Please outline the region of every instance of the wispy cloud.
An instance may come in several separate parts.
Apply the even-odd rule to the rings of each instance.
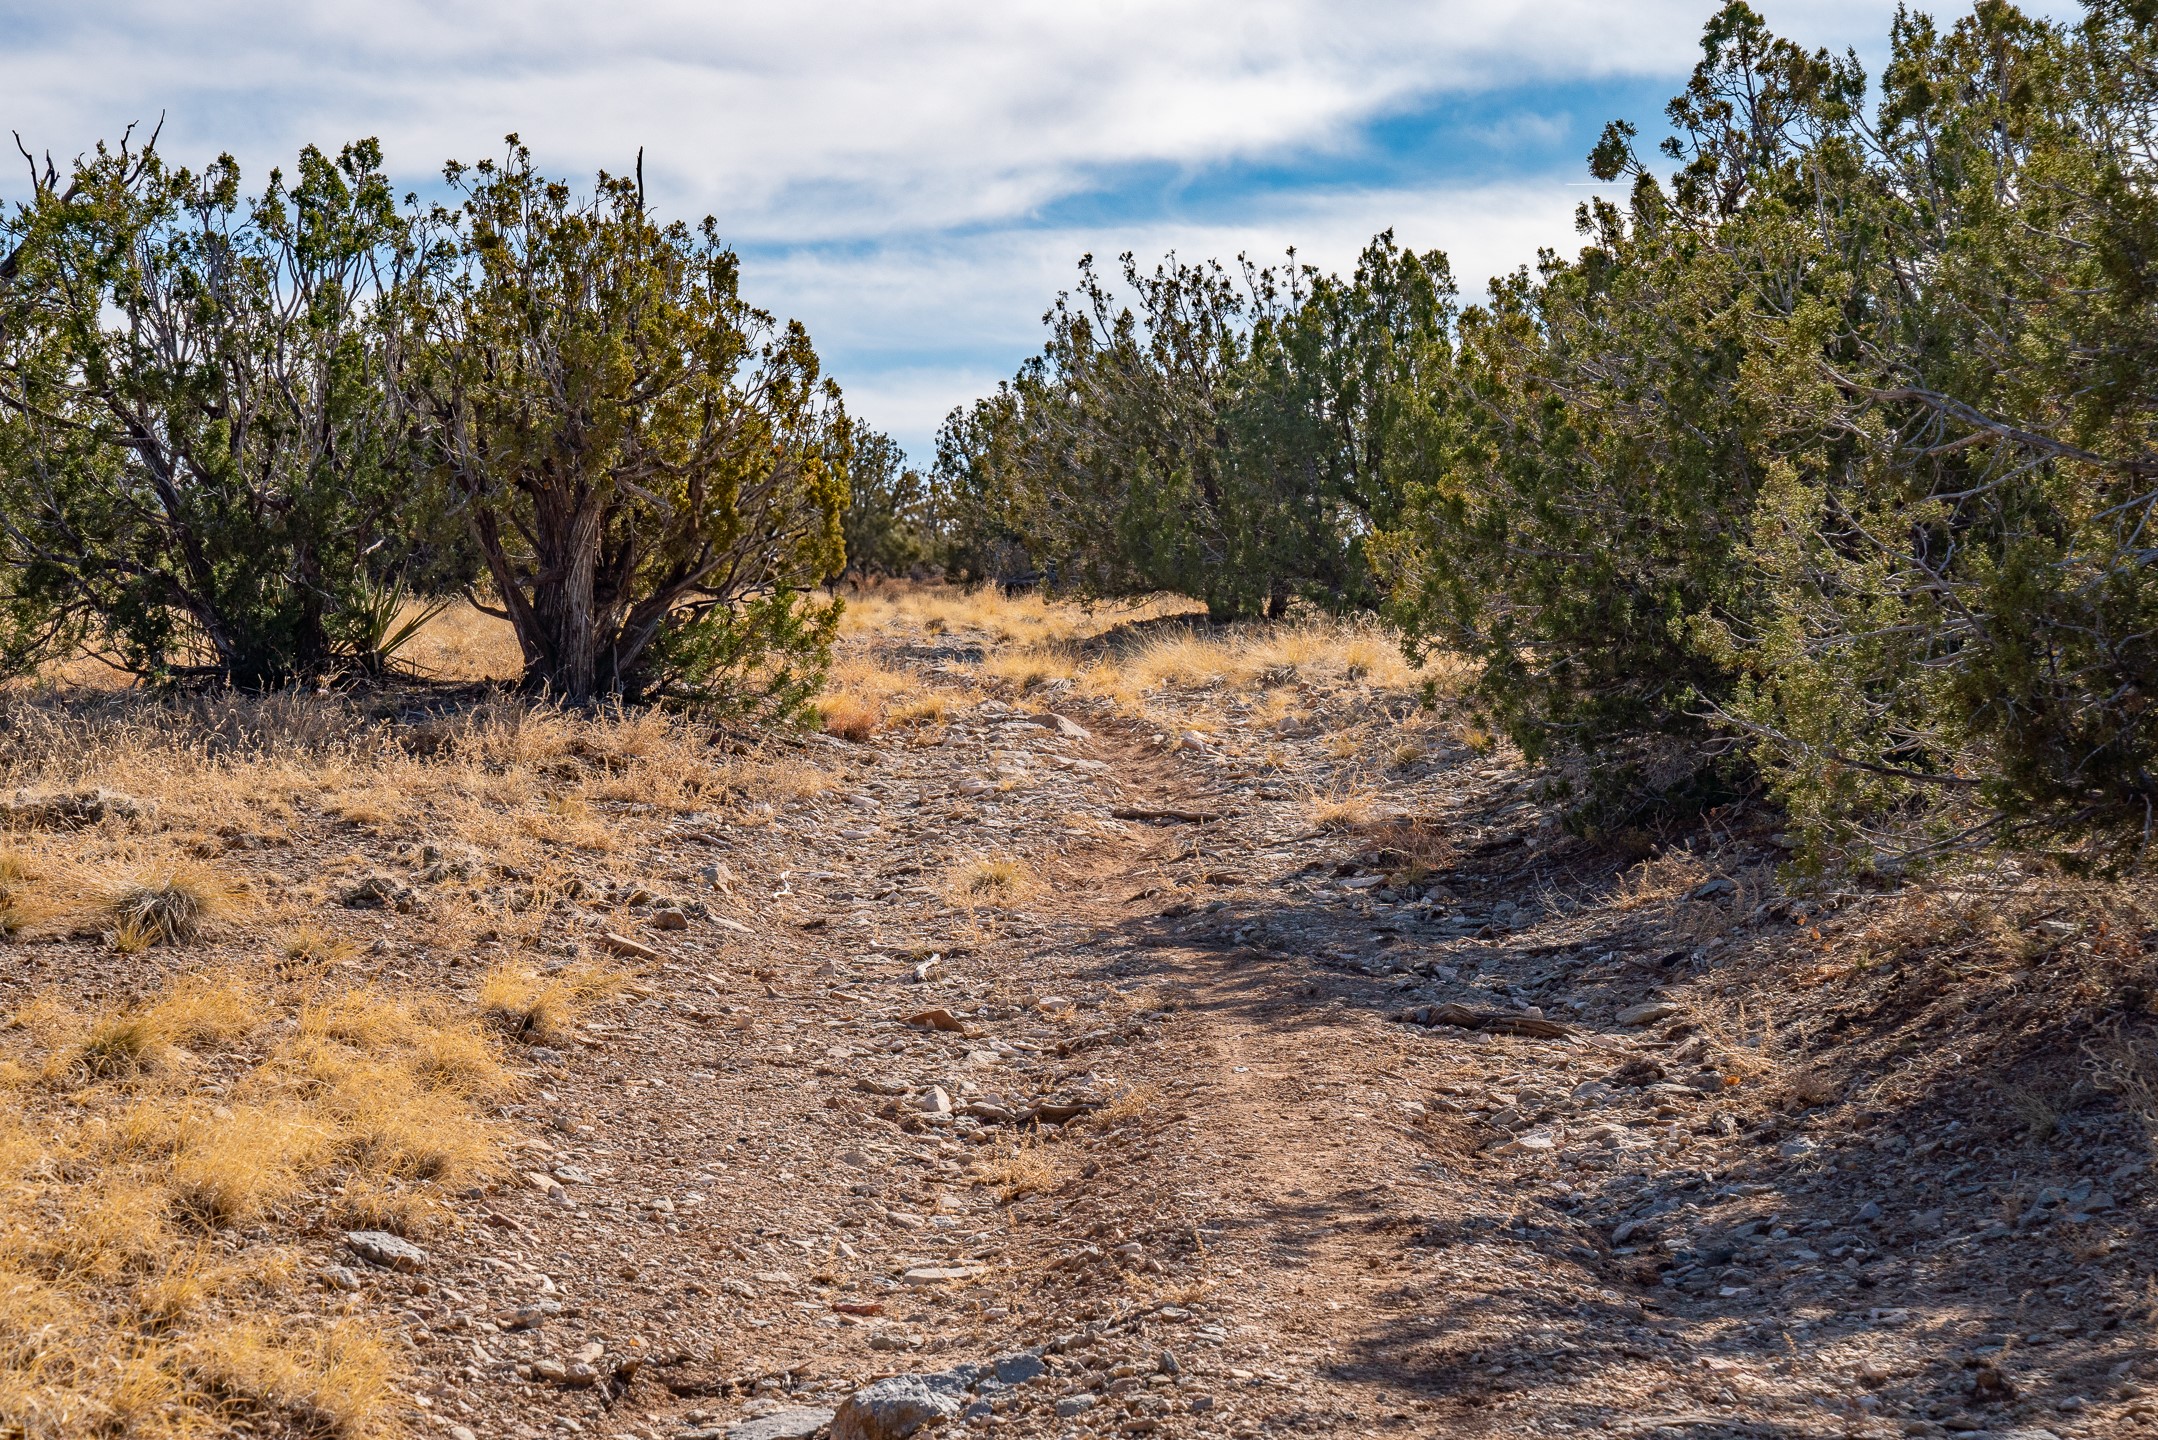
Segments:
[[[1300,263],[1345,270],[1375,234],[1390,227],[1404,246],[1447,251],[1465,295],[1474,300],[1489,277],[1534,259],[1537,247],[1570,240],[1572,214],[1583,193],[1551,182],[1459,188],[1278,193],[1257,199],[1239,218],[1206,224],[1175,221],[1109,222],[1091,226],[1002,229],[974,234],[914,236],[831,249],[800,247],[752,257],[761,288],[790,298],[795,312],[811,317],[823,346],[873,362],[849,388],[856,408],[919,445],[952,406],[989,388],[1042,340],[1041,316],[1057,292],[1072,285],[1079,256],[1092,253],[1108,267],[1126,249],[1147,265],[1171,252],[1188,259],[1251,257],[1260,264],[1280,262],[1292,246]],[[1008,357],[1002,365],[984,366],[990,354]]]
[[[595,6],[588,0],[200,0],[183,7],[156,0],[0,0],[0,123],[64,155],[164,111],[168,152],[193,161],[229,150],[255,175],[305,144],[379,135],[403,180],[425,185],[445,158],[490,155],[516,129],[549,169],[573,175],[628,168],[641,145],[655,202],[680,214],[713,214],[754,259],[750,281],[762,302],[808,319],[861,407],[920,447],[939,386],[1001,372],[1033,343],[1033,322],[1081,250],[1275,251],[1295,239],[1315,258],[1347,258],[1369,231],[1391,223],[1461,252],[1465,277],[1531,258],[1535,241],[1564,242],[1572,203],[1549,157],[1604,117],[1566,107],[1568,87],[1681,76],[1692,59],[1706,0],[1062,0],[840,0],[794,5],[676,0]],[[1892,6],[1879,0],[1815,0],[1771,8],[1771,17],[1807,42],[1878,44]],[[1510,183],[1476,188],[1415,171],[1471,150],[1497,154]],[[1411,131],[1419,148],[1381,188],[1359,188],[1355,172]],[[1179,212],[1180,185],[1207,186],[1203,222]],[[21,193],[21,179],[0,169],[0,196]],[[1075,199],[1090,201],[1087,223],[1068,218]]]

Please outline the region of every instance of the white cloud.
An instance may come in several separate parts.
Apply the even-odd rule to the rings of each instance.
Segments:
[[[1294,245],[1300,262],[1345,271],[1375,233],[1391,227],[1404,247],[1446,250],[1466,298],[1478,298],[1488,277],[1532,260],[1539,246],[1571,246],[1573,209],[1585,192],[1552,182],[1449,189],[1342,191],[1270,196],[1238,223],[1011,229],[970,235],[907,237],[833,254],[811,249],[749,259],[744,282],[763,304],[804,320],[821,349],[868,361],[875,378],[846,380],[851,407],[925,456],[927,438],[951,407],[992,387],[1041,342],[1040,317],[1058,291],[1071,286],[1081,254],[1092,253],[1112,272],[1114,256],[1128,248],[1144,264],[1173,251],[1189,261],[1249,254],[1260,263],[1276,262]],[[886,346],[900,350],[895,370],[877,362]],[[998,368],[980,363],[984,353],[1010,357]]]
[[[1146,165],[1195,174],[1230,162],[1349,153],[1370,121],[1445,97],[1527,84],[1684,73],[1713,0],[854,0],[777,4],[769,0],[193,0],[0,0],[0,125],[65,156],[164,111],[166,153],[194,162],[229,149],[255,177],[307,144],[379,135],[401,180],[424,184],[445,158],[491,155],[514,128],[556,174],[628,169],[641,145],[655,203],[676,213],[711,214],[754,255],[748,283],[760,302],[807,319],[862,409],[920,447],[936,417],[1034,346],[1037,318],[1081,252],[1275,253],[1293,241],[1316,263],[1341,264],[1378,227],[1452,250],[1466,287],[1533,254],[1536,243],[1567,243],[1574,200],[1555,179],[1478,190],[1253,194],[1232,224],[1043,229],[1047,208]],[[1773,23],[1804,42],[1880,46],[1892,5],[1887,0],[1793,0],[1765,5]],[[1456,134],[1455,144],[1506,151],[1551,118],[1523,113]],[[22,194],[22,175],[0,167],[0,197]]]
[[[1682,71],[1706,6],[1697,0],[1363,0],[1355,5],[1304,0],[909,0],[828,0],[824,4],[574,3],[204,0],[188,5],[0,0],[9,42],[0,59],[0,121],[66,151],[165,109],[172,151],[191,156],[231,148],[257,169],[303,144],[379,133],[397,166],[421,176],[446,157],[492,153],[507,130],[519,130],[553,169],[625,168],[643,144],[654,190],[682,207],[715,210],[744,238],[808,238],[994,222],[1053,201],[1102,168],[1145,162],[1190,165],[1340,144],[1366,119],[1419,97],[1525,81]],[[1845,0],[1805,7],[1810,18],[1846,17],[1878,31],[1880,4]]]

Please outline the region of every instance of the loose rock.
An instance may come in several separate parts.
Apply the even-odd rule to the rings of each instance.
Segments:
[[[378,873],[365,876],[344,892],[341,902],[346,908],[388,910],[398,913],[412,913],[418,909],[421,902],[417,891],[392,876]]]
[[[418,1273],[426,1268],[429,1258],[423,1249],[400,1237],[380,1231],[355,1231],[344,1235],[345,1244],[356,1255],[371,1264],[403,1273]]]
[[[907,1374],[880,1381],[854,1393],[842,1404],[831,1423],[831,1440],[903,1440],[958,1415],[968,1387],[955,1376]]]
[[[728,1426],[724,1432],[725,1440],[808,1440],[834,1421],[836,1412],[830,1409],[803,1407],[777,1411],[767,1415],[744,1420]]]

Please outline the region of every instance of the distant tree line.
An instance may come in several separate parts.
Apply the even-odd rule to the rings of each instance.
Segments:
[[[1766,781],[1823,858],[1865,865],[2010,839],[2102,864],[2145,854],[2158,824],[2158,535],[2158,61],[2151,0],[2088,0],[2080,23],[2058,25],[1988,0],[1951,28],[1899,12],[1877,91],[1854,59],[1778,40],[1743,2],[1713,17],[1656,165],[1637,155],[1632,124],[1608,126],[1590,162],[1625,198],[1581,207],[1582,249],[1496,279],[1488,302],[1460,307],[1445,258],[1376,239],[1351,274],[1122,260],[1120,296],[1090,262],[1048,315],[1049,342],[1014,378],[946,422],[933,479],[948,559],[979,571],[1012,552],[1077,594],[1183,590],[1223,617],[1279,612],[1292,601],[1386,610],[1418,653],[1445,647],[1478,663],[1480,697],[1524,750],[1575,777],[1585,823],[1619,826]]]
[[[229,157],[198,173],[168,166],[154,143],[102,147],[70,169],[32,164],[32,196],[0,220],[0,670],[19,672],[81,647],[153,680],[198,673],[249,686],[381,670],[412,632],[418,599],[463,591],[514,627],[528,684],[576,703],[603,696],[676,701],[749,717],[794,714],[821,683],[838,609],[815,590],[842,570],[853,466],[863,462],[889,487],[891,444],[851,421],[800,325],[779,323],[740,297],[738,262],[713,229],[652,219],[638,179],[603,175],[588,195],[537,173],[513,135],[504,160],[447,167],[449,203],[398,202],[373,141],[301,155],[297,170],[248,195]]]

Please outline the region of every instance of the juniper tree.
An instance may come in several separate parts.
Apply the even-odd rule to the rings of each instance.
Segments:
[[[202,670],[242,684],[267,684],[343,668],[375,668],[403,637],[392,602],[414,561],[439,551],[431,510],[408,492],[398,418],[382,382],[388,352],[378,309],[409,274],[407,232],[372,140],[329,154],[303,150],[293,182],[273,171],[260,195],[244,196],[238,166],[227,156],[198,174],[169,166],[151,143],[98,149],[64,176],[49,160],[32,168],[32,195],[0,223],[0,588],[7,605],[0,643],[17,668],[78,640],[145,676]]]
[[[461,203],[434,212],[430,271],[407,305],[410,342],[399,380],[441,481],[455,494],[493,586],[478,602],[514,626],[528,684],[580,703],[601,696],[666,697],[763,713],[793,712],[815,690],[836,624],[837,606],[808,593],[841,565],[845,482],[832,450],[845,418],[805,331],[753,307],[739,293],[739,264],[709,218],[697,227],[651,219],[638,180],[602,174],[589,196],[539,174],[513,135],[506,161],[447,167]]]

